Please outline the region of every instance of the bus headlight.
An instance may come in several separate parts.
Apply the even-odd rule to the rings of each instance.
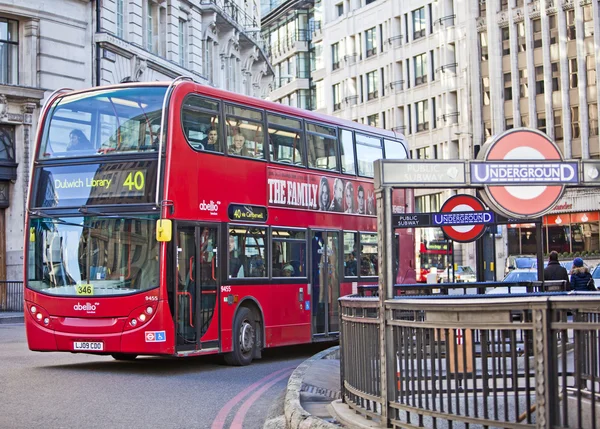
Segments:
[[[132,319],[130,320],[130,324],[133,328],[134,327],[137,325],[137,319]]]
[[[47,311],[38,305],[31,305],[29,308],[31,316],[33,317],[35,321],[42,325],[49,328],[51,324],[51,320]]]

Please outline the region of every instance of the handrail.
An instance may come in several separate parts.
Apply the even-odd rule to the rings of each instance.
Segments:
[[[436,69],[436,72],[440,71],[444,73],[446,68],[452,68],[456,69],[458,67],[458,63],[454,62],[456,63],[452,63],[446,64],[441,66]]]
[[[453,20],[456,18],[456,14],[451,14],[453,15],[448,15],[444,17],[442,17],[436,20],[435,23],[442,25],[444,21]]]
[[[160,206],[159,202],[160,188],[161,171],[162,155],[163,157],[162,151],[165,132],[165,127],[166,107],[176,83],[183,80],[194,81],[192,77],[188,76],[177,76],[169,85],[165,94],[163,101],[161,116],[161,121],[158,152],[157,180],[155,202],[156,206]]]

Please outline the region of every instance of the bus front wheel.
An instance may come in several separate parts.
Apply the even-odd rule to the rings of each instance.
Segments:
[[[116,353],[111,355],[113,358],[114,359],[118,361],[132,361],[136,359],[138,355],[134,354]]]
[[[235,316],[233,330],[233,351],[225,355],[225,360],[228,365],[241,366],[249,365],[253,358],[254,350],[256,346],[256,329],[253,314],[251,310],[245,307],[241,307]]]

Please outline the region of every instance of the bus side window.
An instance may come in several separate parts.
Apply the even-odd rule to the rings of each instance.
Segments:
[[[304,165],[304,144],[302,136],[302,126],[301,121],[295,119],[272,114],[268,114],[269,152],[272,161],[296,165]]]
[[[184,101],[182,109],[182,127],[187,141],[193,149],[215,152],[223,152],[223,137],[222,139],[219,123],[219,116],[220,102],[193,95],[187,97]]]
[[[226,118],[225,120],[227,136],[227,154],[235,156],[240,156],[261,159],[265,159],[263,123],[263,112],[256,110],[233,105],[225,105]]]
[[[306,136],[307,140],[308,156],[308,166],[312,168],[316,168],[334,171],[339,171],[337,159],[337,133],[336,128],[307,123],[306,126],[307,132]]]

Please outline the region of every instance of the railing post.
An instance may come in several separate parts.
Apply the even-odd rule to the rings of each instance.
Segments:
[[[551,428],[557,420],[559,406],[558,402],[556,380],[557,372],[555,351],[556,353],[556,342],[553,336],[551,327],[552,319],[551,321],[552,313],[549,300],[546,300],[543,304],[533,306],[533,327],[535,374],[536,390],[536,410],[537,408],[536,428],[543,429]]]
[[[391,217],[391,195],[392,189],[388,187],[377,187],[376,192],[378,232],[379,276],[379,311],[380,325],[379,329],[380,343],[380,390],[382,403],[381,420],[383,427],[391,427],[389,402],[388,398],[393,397],[393,381],[387,376],[392,377],[395,371],[388,368],[388,364],[392,365],[394,360],[389,357],[393,351],[391,345],[388,341],[389,336],[386,327],[386,317],[385,300],[393,298],[392,253],[393,235]]]

